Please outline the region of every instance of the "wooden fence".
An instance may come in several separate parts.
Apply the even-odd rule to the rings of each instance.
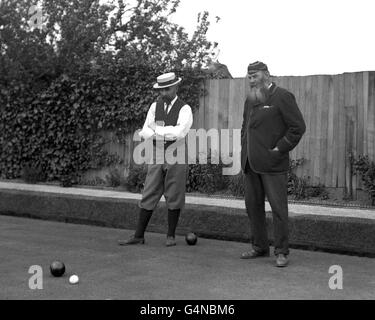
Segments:
[[[344,188],[350,193],[355,193],[357,187],[361,187],[360,179],[352,174],[348,155],[350,151],[355,156],[364,154],[375,160],[375,72],[358,72],[334,75],[295,76],[273,77],[276,84],[289,90],[294,94],[307,126],[306,132],[299,144],[290,154],[291,159],[305,158],[303,166],[298,167],[296,172],[298,176],[310,177],[310,183],[314,185],[322,184],[327,187]],[[194,115],[194,128],[240,129],[242,124],[243,108],[247,86],[247,79],[243,78],[231,79],[207,80],[204,84],[208,94],[200,99],[200,107]],[[131,162],[133,146],[131,134],[124,145],[119,145],[113,142],[107,146],[108,151],[118,153],[124,160],[127,165]]]

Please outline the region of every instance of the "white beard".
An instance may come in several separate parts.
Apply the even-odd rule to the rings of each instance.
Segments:
[[[268,99],[269,95],[269,91],[265,84],[261,84],[261,85],[254,87],[250,88],[247,95],[248,99],[253,103],[263,103]]]

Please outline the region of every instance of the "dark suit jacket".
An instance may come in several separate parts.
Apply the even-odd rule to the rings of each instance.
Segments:
[[[268,174],[278,174],[287,172],[289,165],[289,151],[296,147],[306,129],[305,123],[302,115],[297,105],[294,95],[285,89],[278,87],[273,82],[270,90],[270,98],[263,104],[258,104],[252,105],[249,100],[245,101],[241,134],[241,165],[243,170],[245,170],[246,160],[249,159],[249,164],[254,172]],[[276,145],[280,151],[271,151]]]

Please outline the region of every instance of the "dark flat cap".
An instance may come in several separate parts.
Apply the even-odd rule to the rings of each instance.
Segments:
[[[268,69],[267,65],[262,62],[258,61],[255,62],[248,65],[248,73],[254,73],[260,71],[268,71]]]

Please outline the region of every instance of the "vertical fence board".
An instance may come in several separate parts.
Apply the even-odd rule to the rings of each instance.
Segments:
[[[338,180],[337,187],[345,187],[345,129],[346,118],[345,111],[345,96],[344,98],[345,87],[344,74],[336,76],[338,77],[339,92],[338,105],[339,120],[338,141]]]
[[[296,79],[295,86],[296,90],[298,90],[298,93],[297,104],[302,114],[304,119],[305,119],[305,102],[304,104],[305,96],[305,92],[306,78],[304,77],[299,77]],[[304,158],[304,138],[306,137],[302,136],[300,143],[297,146],[296,155],[296,159]],[[302,166],[298,166],[296,170],[296,175],[301,176],[303,172],[303,168]]]
[[[368,100],[367,125],[368,143],[368,148],[366,153],[374,162],[375,160],[375,72],[371,72],[369,75],[369,79]]]
[[[329,163],[328,165],[328,160],[333,151],[329,148],[328,143],[329,125],[330,117],[329,119],[330,99],[330,91],[331,87],[330,76],[323,76],[323,88],[322,93],[323,97],[322,102],[323,103],[322,108],[322,134],[320,143],[321,147],[320,170],[321,183],[327,186],[329,183],[327,175],[328,169]]]
[[[368,115],[369,103],[369,72],[363,72],[363,84],[362,88],[363,102],[363,147],[363,153],[365,153],[368,149],[368,131],[367,124],[369,113]]]
[[[303,175],[307,176],[311,176],[311,172],[310,168],[311,164],[310,150],[311,128],[310,120],[312,115],[311,104],[310,105],[312,86],[312,78],[313,77],[310,76],[306,77],[306,84],[304,92],[304,107],[305,111],[304,118],[306,126],[306,131],[303,138],[304,140],[304,157],[305,161],[303,165]]]
[[[321,123],[320,124],[321,110],[320,94],[321,87],[321,83],[320,76],[313,77],[312,96],[311,104],[313,112],[310,121],[312,131],[311,138],[311,142],[310,147],[313,153],[316,160],[318,161],[312,161],[312,172],[311,181],[314,185],[319,183],[319,165],[320,149],[319,151],[320,144],[320,140],[319,142]]]
[[[363,97],[364,89],[363,91],[364,83],[364,73],[359,72],[355,74],[356,78],[355,77],[356,85],[356,94],[357,116],[357,137],[355,152],[356,157],[359,155],[364,153],[364,140],[365,136],[364,131],[365,131],[364,124],[364,115],[366,106],[364,104],[364,95]],[[356,183],[356,189],[362,187],[361,179],[359,175],[354,176]]]
[[[328,186],[338,187],[338,171],[340,158],[339,155],[339,126],[340,122],[339,115],[340,110],[339,99],[339,78],[336,76],[332,76],[332,89],[330,94],[332,101],[331,112],[330,116],[332,116],[332,126],[329,128],[332,128],[330,139],[332,145],[331,147],[329,142],[328,144],[332,149],[332,161],[331,178],[331,182]]]

